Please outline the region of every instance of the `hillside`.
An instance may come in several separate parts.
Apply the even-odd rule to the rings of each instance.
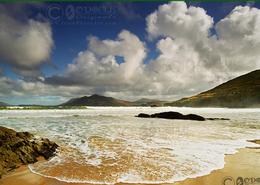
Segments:
[[[79,98],[75,98],[70,100],[62,105],[63,106],[130,106],[132,105],[131,102],[117,99],[110,97],[101,96],[96,94],[89,96],[84,96]]]
[[[153,107],[159,106],[163,106],[166,101],[163,101],[152,99],[143,98],[136,101],[128,101],[116,99],[111,97],[107,97],[95,94],[94,95],[88,96],[84,96],[79,98],[75,98],[70,100],[62,105],[63,106],[155,106]]]
[[[199,107],[232,107],[236,108],[251,107],[260,107],[260,70],[256,70],[251,72],[233,79],[222,84],[210,90],[201,93],[197,95],[181,99],[177,101],[170,103],[164,104],[170,106],[176,106]]]
[[[131,103],[135,106],[163,106],[166,101],[162,101],[154,99],[151,99],[143,98],[138,100]]]

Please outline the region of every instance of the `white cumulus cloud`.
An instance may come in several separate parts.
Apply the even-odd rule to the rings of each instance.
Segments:
[[[98,38],[93,36],[88,38],[88,49],[79,53],[72,64],[69,64],[66,71],[64,75],[51,78],[48,80],[53,82],[57,81],[67,83],[71,83],[88,85],[93,86],[100,86],[113,85],[118,86],[126,84],[132,84],[138,73],[142,73],[143,61],[146,56],[146,49],[144,43],[140,41],[138,37],[130,32],[125,30],[124,30],[119,33],[118,37],[114,40],[101,40]],[[116,57],[123,57],[123,62],[118,62]]]
[[[202,8],[192,6],[188,7],[185,2],[170,2],[170,3],[159,6],[158,10],[157,10],[151,14],[146,18],[147,22],[147,31],[150,37],[154,38],[160,36],[169,36],[173,38],[178,38],[178,39],[182,38],[190,40],[195,40],[199,39],[208,35],[209,31],[213,24],[213,18],[206,14],[206,11]]]
[[[48,60],[50,56],[53,45],[52,32],[50,24],[46,22],[41,22],[33,19],[19,20],[18,18],[6,11],[4,11],[5,7],[1,5],[0,10],[0,58],[6,63],[10,64],[14,71],[24,75],[30,76],[36,73],[39,69],[40,65]]]
[[[0,83],[4,89],[0,90],[0,94],[33,94],[48,96],[52,94],[69,97],[79,95],[96,93],[128,99],[136,99],[142,97],[169,99],[173,100],[209,89],[229,79],[260,68],[260,9],[247,6],[237,6],[225,17],[215,24],[212,17],[208,15],[202,7],[187,6],[185,2],[171,2],[160,6],[146,18],[146,28],[148,36],[156,42],[156,48],[159,55],[147,61],[146,56],[150,54],[145,43],[139,39],[137,35],[126,30],[121,31],[115,39],[103,39],[93,36],[89,36],[86,50],[79,52],[73,61],[67,67],[63,73],[36,82],[20,81],[14,81],[1,76]],[[7,31],[0,32],[0,40],[5,39],[1,34],[16,34],[20,37],[7,37],[17,48],[14,56],[10,56],[13,51],[4,52],[10,64],[15,67],[21,67],[27,70],[29,66],[38,66],[48,58],[53,44],[51,38],[51,30],[47,23],[42,23],[32,20],[21,26],[16,20],[10,19],[10,26],[18,26],[19,30],[27,30],[21,32],[7,33]],[[28,42],[24,48],[20,46],[22,42]],[[2,50],[3,45],[0,41],[0,50]],[[0,57],[5,55],[0,51]],[[35,53],[30,54],[31,48]],[[33,38],[34,43],[29,42]],[[39,39],[37,34],[42,35]]]
[[[157,11],[150,14],[147,18],[147,31],[149,36],[153,38],[161,37],[157,44],[160,54],[156,59],[152,61],[150,69],[158,74],[155,78],[161,88],[164,92],[173,89],[169,92],[175,93],[182,89],[187,91],[190,89],[196,92],[209,88],[225,81],[231,78],[256,69],[260,67],[259,53],[260,33],[260,10],[256,8],[238,6],[225,17],[213,26],[213,18],[206,14],[205,10],[201,8],[192,6],[188,7],[185,2],[173,2],[159,6]],[[216,34],[210,33],[210,29],[215,29]],[[169,80],[172,85],[168,84]]]
[[[232,72],[245,72],[256,69],[260,67],[260,54],[259,50],[260,44],[260,10],[256,8],[252,8],[247,6],[236,6],[228,16],[221,20],[216,24],[216,31],[218,36],[218,40],[216,40],[216,49],[219,54],[223,60],[227,68]]]

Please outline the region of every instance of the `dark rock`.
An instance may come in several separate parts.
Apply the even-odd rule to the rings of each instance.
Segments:
[[[175,112],[169,111],[171,112],[166,112],[156,113],[151,115],[152,118],[158,118],[173,119],[184,119],[184,115],[180,114],[182,113]]]
[[[137,117],[148,118],[152,117],[148,114],[142,113],[141,113],[137,115]]]
[[[37,146],[33,148],[42,156],[46,159],[48,159],[53,156],[53,155],[55,151],[58,146],[56,143],[52,142],[45,138],[46,139],[42,139],[41,142],[41,143],[35,145]]]
[[[85,141],[83,140],[81,140],[81,143],[85,143]]]
[[[24,139],[28,139],[33,137],[33,135],[31,133],[27,132],[18,132],[17,131],[16,136]]]
[[[193,114],[184,115],[178,112],[168,111],[170,112],[164,112],[152,114],[151,115],[143,113],[138,114],[136,117],[147,118],[156,118],[173,119],[190,120],[202,121],[209,120],[231,120],[227,118],[205,118],[199,115]]]
[[[175,112],[172,111],[168,112],[164,112],[152,114],[150,115],[142,113],[137,116],[138,117],[147,118],[151,117],[152,118],[156,118],[173,119],[177,119],[188,120],[205,121],[205,118],[201,116],[194,114],[192,114],[184,115],[178,112]]]
[[[0,177],[7,172],[16,168],[22,165],[33,163],[37,162],[37,157],[42,156],[46,159],[48,159],[54,155],[56,150],[58,146],[57,144],[47,139],[42,139],[38,140],[34,138],[34,136],[28,132],[15,132],[14,130],[3,127],[0,126]]]
[[[205,118],[201,116],[194,114],[187,114],[189,115],[185,115],[186,119],[191,120],[204,121],[205,121]]]

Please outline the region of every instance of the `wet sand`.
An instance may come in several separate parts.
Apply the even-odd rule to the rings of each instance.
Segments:
[[[171,185],[230,185],[234,185],[238,177],[242,177],[244,180],[249,181],[245,178],[256,178],[260,178],[260,148],[246,148],[244,149],[240,149],[236,154],[232,155],[226,155],[225,160],[225,165],[223,169],[213,171],[208,175],[191,179],[188,179],[184,181],[174,183]],[[55,179],[47,178],[41,176],[33,173],[29,170],[27,166],[23,166],[18,169],[3,177],[0,181],[0,185],[87,185],[80,183],[67,183],[56,180]],[[243,183],[248,185],[252,184],[256,185],[258,184],[260,185],[260,181],[253,183]],[[226,177],[232,177],[225,181],[225,184],[223,182]]]

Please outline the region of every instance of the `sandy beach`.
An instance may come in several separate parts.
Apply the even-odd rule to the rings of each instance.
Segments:
[[[260,184],[259,180],[260,174],[260,148],[246,148],[244,149],[240,149],[236,154],[232,155],[225,155],[225,165],[223,169],[216,170],[212,172],[208,175],[192,179],[188,179],[184,181],[174,183],[173,185],[234,185],[238,177],[242,177],[245,183],[243,184],[256,184]],[[23,166],[18,169],[3,177],[0,181],[0,185],[62,185],[84,185],[80,183],[69,183],[63,182],[53,179],[40,176],[31,172],[30,171],[27,166]],[[255,178],[256,180],[254,183],[253,182]]]
[[[165,107],[153,109],[154,108],[105,108],[101,107],[88,110],[77,110],[55,111],[51,110],[41,111],[27,111],[19,112],[7,111],[2,113],[3,122],[8,126],[18,131],[22,131],[26,127],[26,131],[34,133],[38,137],[47,138],[58,144],[57,155],[50,160],[42,160],[29,166],[24,166],[3,176],[0,180],[0,185],[62,185],[90,183],[95,184],[114,184],[121,182],[120,184],[156,184],[189,185],[216,185],[223,184],[225,177],[229,177],[223,185],[233,185],[237,180],[251,181],[260,177],[260,149],[251,147],[260,147],[260,146],[247,141],[253,141],[259,144],[255,139],[259,138],[259,110],[249,109],[245,110],[217,109],[195,109],[191,108],[181,109],[184,115],[191,112],[208,117],[228,118],[231,120],[223,120],[198,122],[182,120],[152,119],[141,119],[133,116],[145,109],[148,114],[166,111],[172,108]]]

